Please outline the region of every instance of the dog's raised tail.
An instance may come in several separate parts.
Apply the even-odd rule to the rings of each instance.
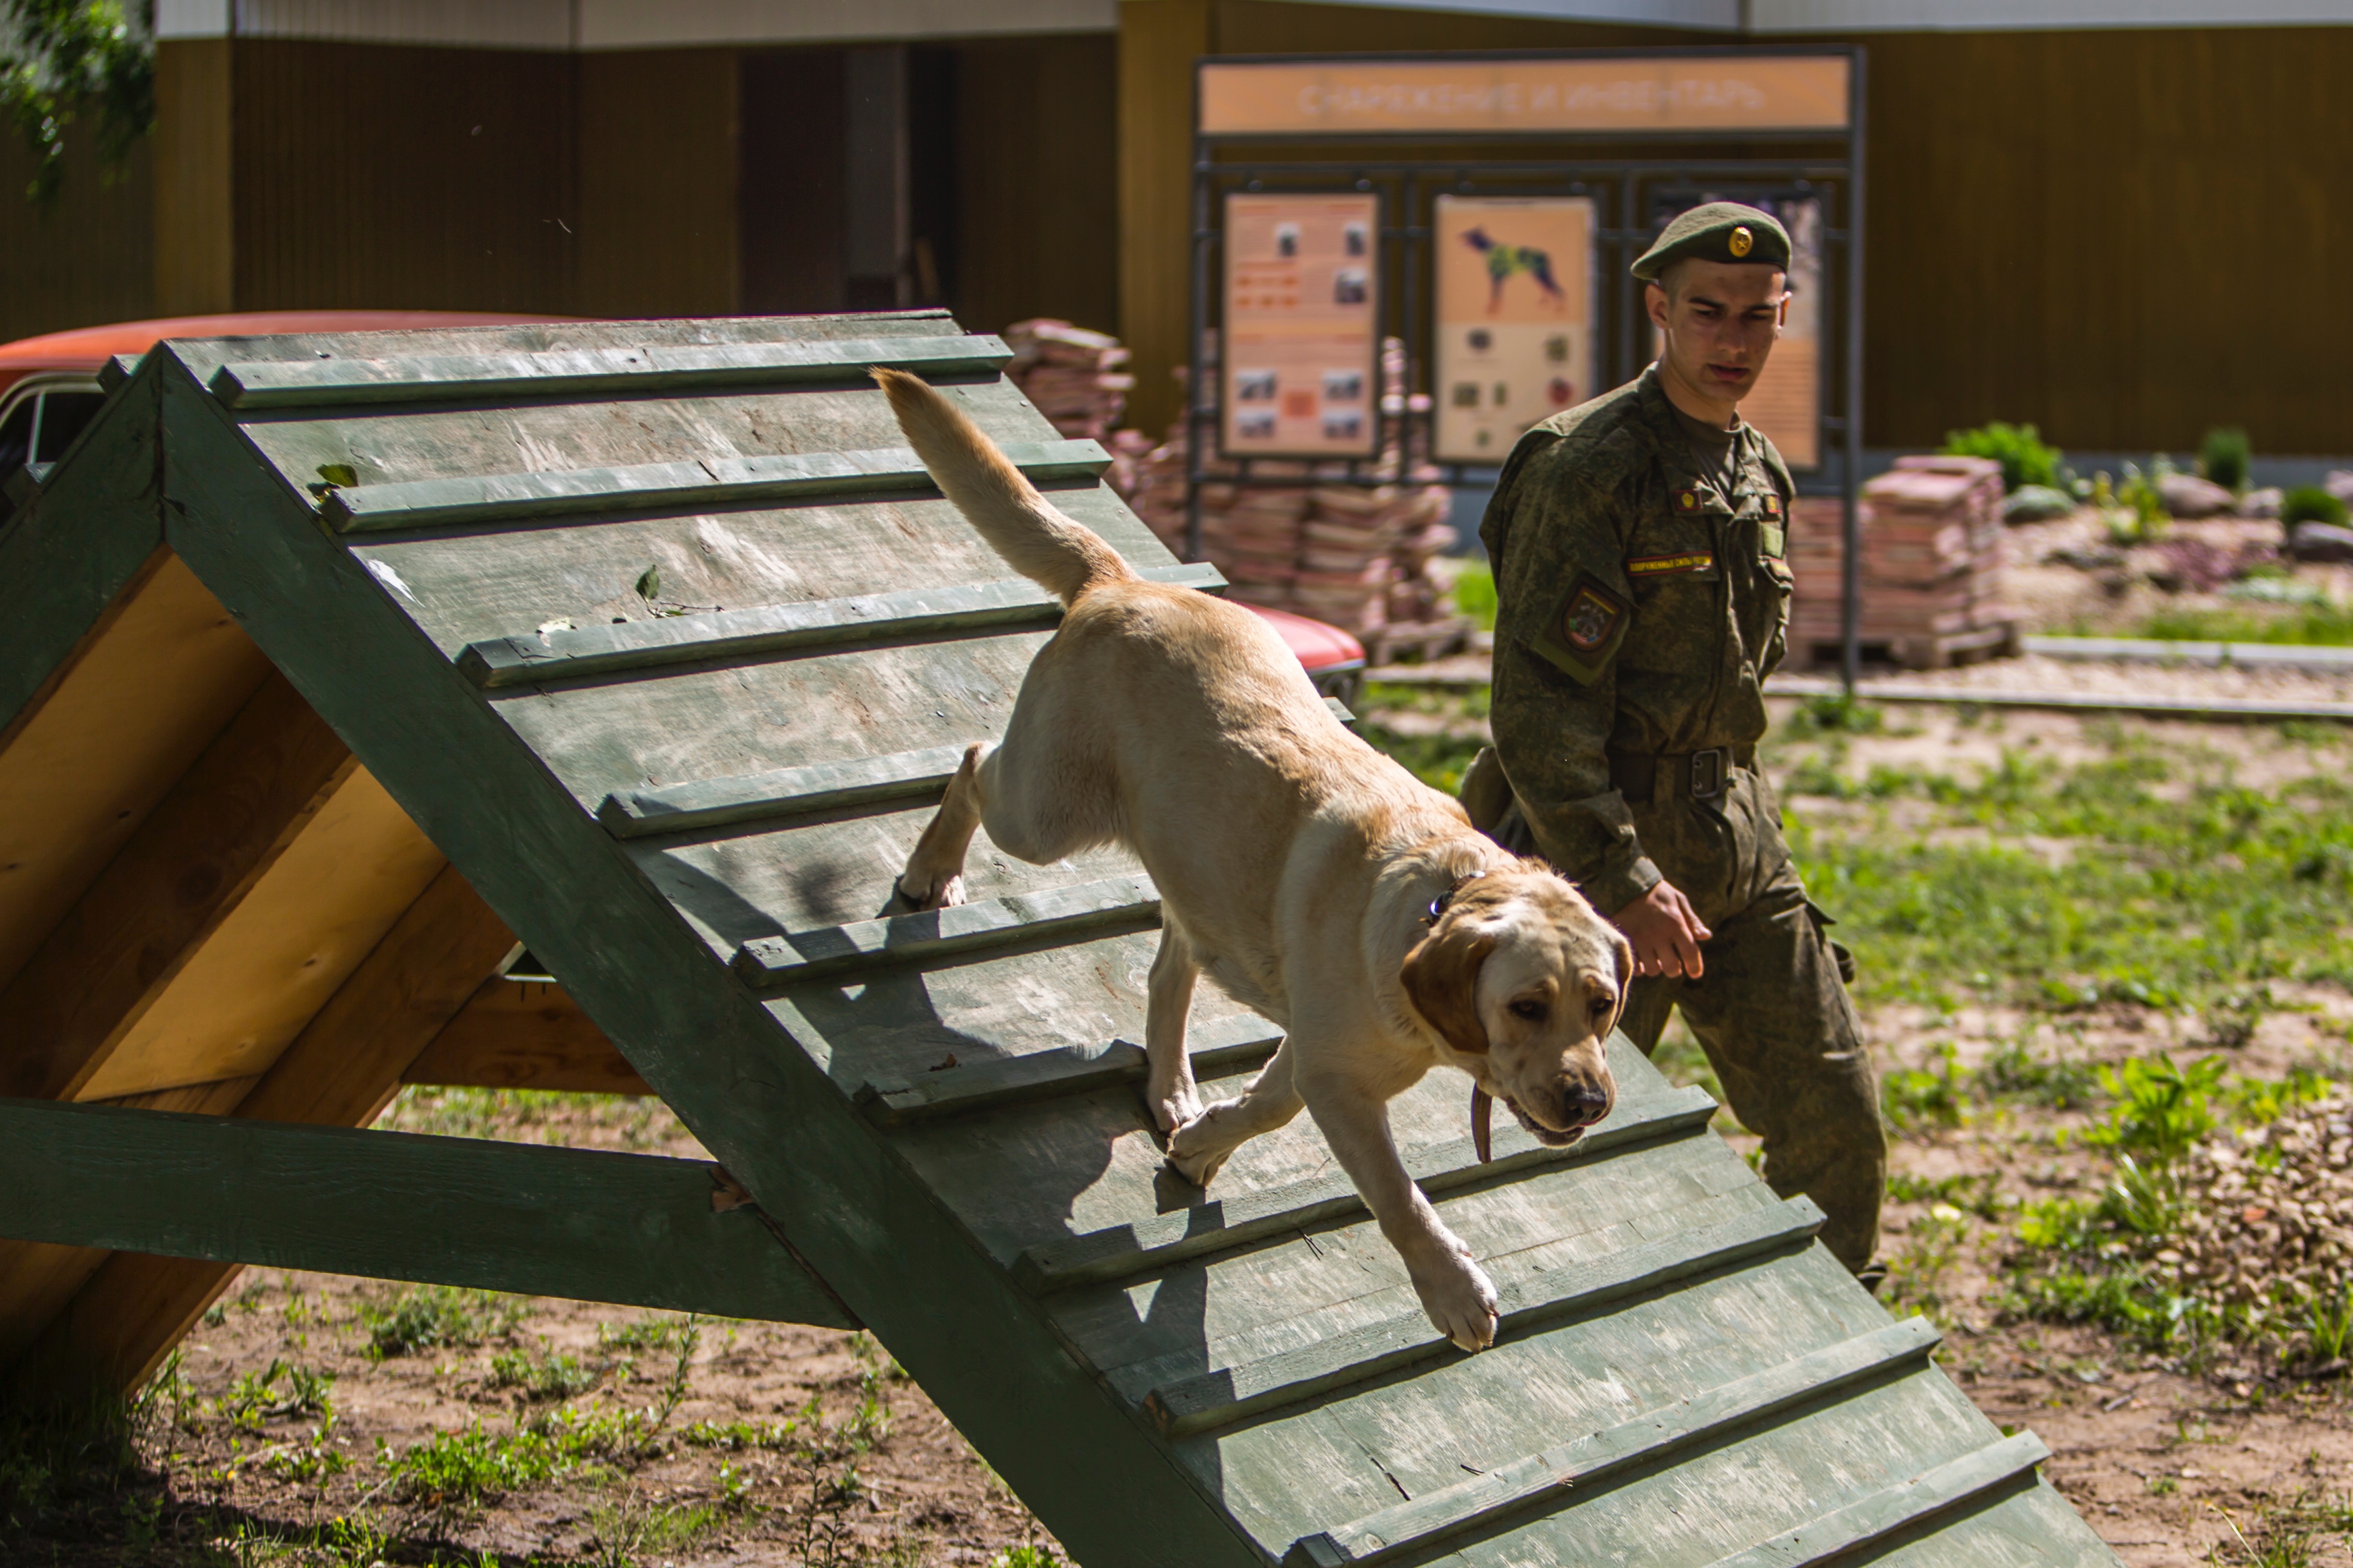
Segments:
[[[1057,595],[1067,607],[1089,588],[1106,582],[1133,580],[1135,574],[1105,540],[1053,508],[1006,456],[954,403],[911,373],[878,367],[871,372],[886,395],[903,434],[941,489],[1013,569]]]

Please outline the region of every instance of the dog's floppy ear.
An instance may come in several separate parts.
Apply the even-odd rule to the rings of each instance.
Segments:
[[[1469,921],[1459,919],[1441,922],[1406,956],[1401,972],[1401,984],[1413,1007],[1458,1053],[1485,1054],[1490,1043],[1476,1007],[1476,984],[1480,968],[1496,943],[1494,937],[1481,932]]]
[[[1609,930],[1618,984],[1616,1004],[1608,1021],[1596,1034],[1604,1040],[1618,1026],[1627,1006],[1632,980],[1636,977],[1636,966],[1630,941],[1612,926]]]

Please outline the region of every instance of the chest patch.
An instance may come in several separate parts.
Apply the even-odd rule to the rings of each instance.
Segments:
[[[1678,513],[1695,514],[1702,510],[1704,504],[1704,492],[1696,487],[1679,489],[1674,494],[1674,509]]]
[[[1625,568],[1630,576],[1641,577],[1676,574],[1707,570],[1715,565],[1713,552],[1698,551],[1630,559],[1626,562]]]
[[[1626,615],[1625,606],[1615,602],[1589,585],[1574,593],[1561,615],[1560,634],[1564,641],[1579,652],[1590,652],[1608,644]]]
[[[1778,518],[1782,512],[1782,505],[1780,498],[1777,493],[1767,492],[1761,499],[1761,509],[1764,516],[1769,518]]]

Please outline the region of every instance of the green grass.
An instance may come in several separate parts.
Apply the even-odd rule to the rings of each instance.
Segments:
[[[1782,798],[1820,795],[1856,803],[1859,816],[1815,818],[1796,808],[1786,812],[1791,849],[1814,898],[1841,921],[1841,938],[1858,953],[1862,997],[1952,1007],[1969,998],[2059,1013],[2112,1001],[2204,1009],[2234,1005],[2269,980],[2353,980],[2353,784],[2326,773],[2261,792],[2231,782],[2226,761],[2186,762],[2119,739],[2112,755],[2068,768],[2014,751],[1977,778],[1877,767],[1859,782],[1839,771],[1837,745],[1782,773]],[[2062,860],[2023,842],[2030,835],[2061,847]]]
[[[1451,593],[1456,613],[1470,616],[1482,629],[1491,631],[1494,628],[1497,607],[1497,594],[1491,568],[1482,563],[1465,563],[1457,572]]]
[[[367,1354],[375,1361],[427,1349],[470,1346],[512,1329],[528,1310],[520,1301],[486,1291],[437,1286],[404,1289],[390,1302],[363,1303],[357,1309],[358,1321],[368,1337]]]
[[[584,1363],[575,1355],[548,1351],[543,1342],[538,1356],[519,1346],[494,1353],[491,1360],[489,1387],[519,1389],[533,1400],[565,1400],[587,1392],[602,1378],[603,1368]]]
[[[2269,614],[2253,610],[2175,609],[2159,612],[2147,618],[2135,633],[2141,637],[2171,641],[2227,641],[2340,647],[2353,645],[2353,606],[2319,602]]]

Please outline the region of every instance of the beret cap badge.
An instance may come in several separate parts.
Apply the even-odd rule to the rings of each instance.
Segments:
[[[1739,226],[1733,228],[1728,237],[1727,247],[1732,256],[1737,258],[1746,257],[1753,247],[1754,237],[1746,226]]]

